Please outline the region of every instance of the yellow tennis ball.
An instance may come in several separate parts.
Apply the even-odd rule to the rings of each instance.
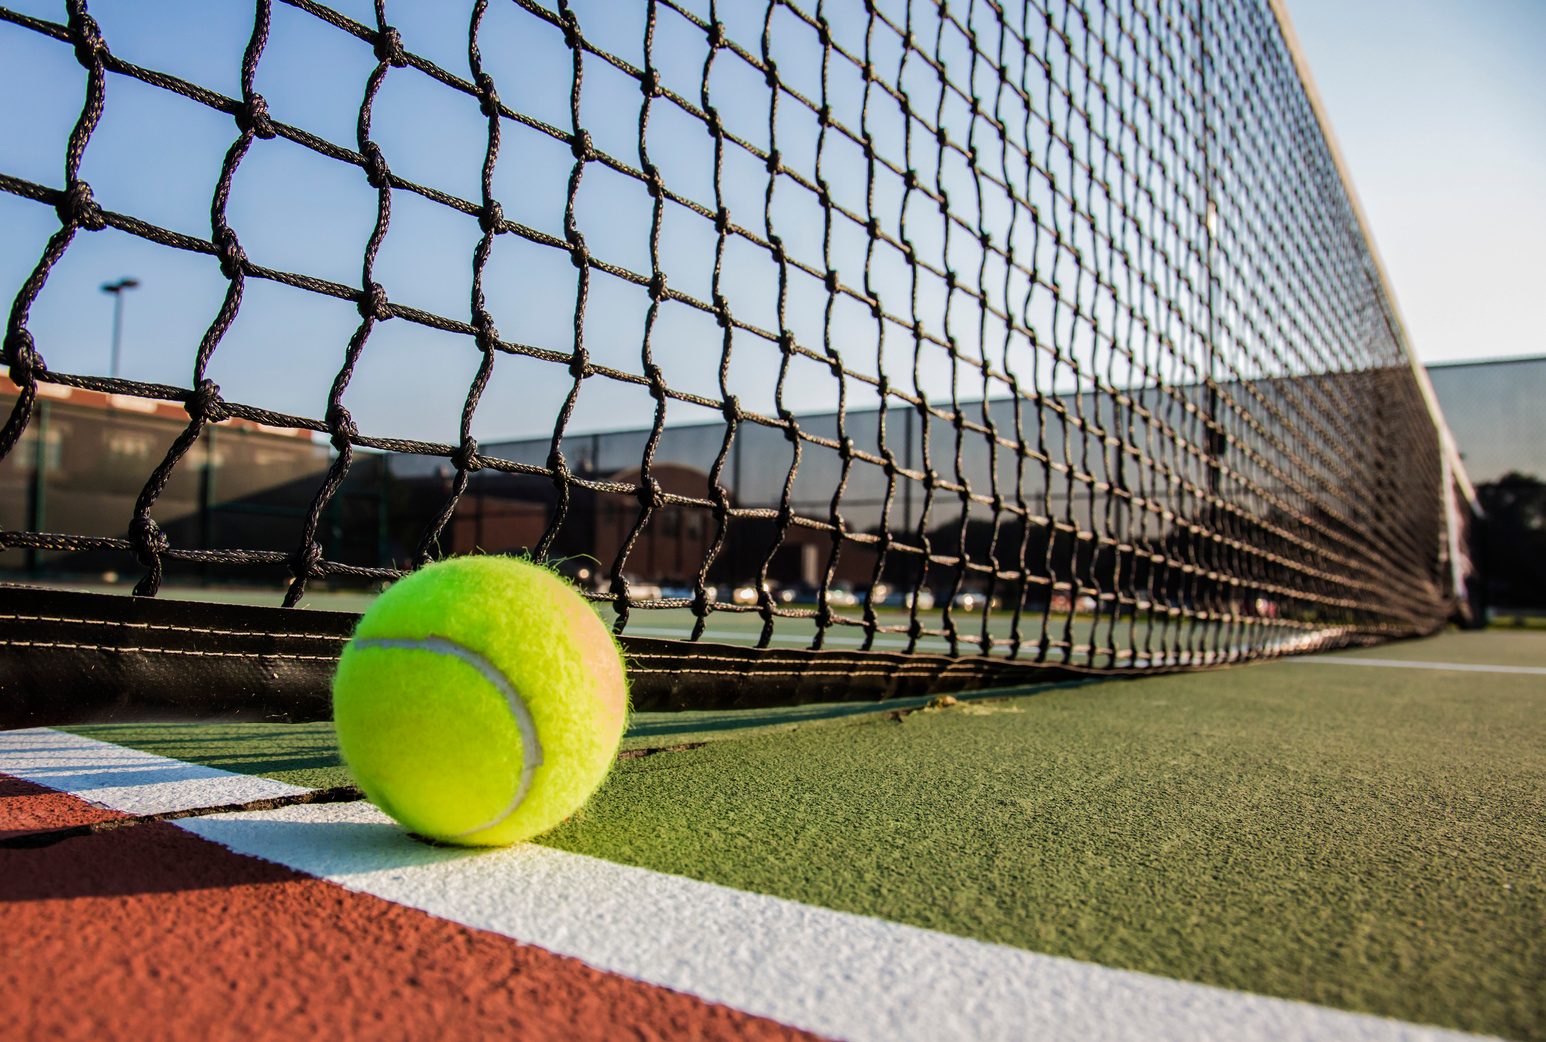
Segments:
[[[460,557],[426,567],[391,586],[366,612],[342,655],[333,685],[334,720],[343,757],[366,796],[412,832],[447,843],[488,846],[514,843],[548,831],[578,809],[600,785],[616,756],[627,712],[626,677],[617,643],[598,616],[568,584],[551,572],[529,562],[501,556]]]

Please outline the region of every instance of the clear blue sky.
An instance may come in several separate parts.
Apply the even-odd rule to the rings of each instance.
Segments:
[[[1292,13],[1389,270],[1418,355],[1427,361],[1546,352],[1537,311],[1546,271],[1546,1],[1533,0],[1289,0]],[[110,232],[78,235],[31,317],[49,365],[64,372],[105,373],[112,305],[97,286],[127,273],[144,281],[128,300],[123,375],[186,386],[194,349],[226,286],[210,260]],[[82,167],[103,206],[201,237],[209,236],[209,192],[235,128],[228,117],[124,77],[110,76],[108,109]],[[238,171],[228,218],[255,262],[358,285],[361,249],[374,215],[374,198],[357,169],[277,140],[257,143]],[[217,352],[210,372],[231,399],[316,417],[357,317],[353,306],[252,279],[240,318]],[[365,432],[455,442],[460,403],[478,361],[467,340],[396,320],[379,325],[346,399]],[[375,62],[368,46],[279,3],[257,83],[276,117],[352,148],[361,87]],[[202,0],[94,0],[91,9],[117,55],[237,96],[239,59],[251,25],[251,4]],[[0,169],[49,186],[60,184],[64,140],[79,110],[83,75],[67,46],[0,24]],[[471,101],[410,70],[389,74],[372,132],[398,174],[476,201],[485,125]],[[390,234],[374,274],[396,301],[463,318],[476,223],[398,191]],[[491,306],[504,339],[569,350],[574,272],[550,252],[502,235],[489,274],[499,288]],[[556,33],[507,4],[491,4],[483,33],[485,59],[507,101],[558,126],[567,126],[568,55]],[[508,216],[559,236],[569,158],[561,144],[509,123],[494,188]],[[547,430],[570,381],[560,365],[502,359],[474,429],[485,440]],[[638,184],[590,165],[581,195],[585,232],[595,253],[646,272],[648,202]],[[594,60],[587,65],[586,99],[582,118],[600,147],[630,160],[636,153],[638,92],[633,84]],[[718,343],[713,323],[678,306],[657,336],[658,358],[674,385],[717,397],[716,367],[700,345]],[[598,360],[637,371],[643,296],[597,276],[591,310]],[[0,284],[10,296],[58,224],[49,208],[0,192]],[[466,25],[434,4],[394,1],[389,11],[412,49],[450,69],[466,71]],[[643,389],[589,380],[573,422],[578,430],[647,423],[653,404]],[[657,58],[671,87],[696,98],[703,37],[663,14]],[[587,0],[576,5],[587,34],[626,56],[638,53],[640,4]],[[769,261],[748,248],[727,267],[736,312],[772,327]],[[705,134],[693,126],[680,147],[654,153],[672,185],[711,205]],[[676,287],[707,300],[708,224],[695,218],[667,235],[694,263],[666,266]],[[776,350],[740,350],[731,382],[748,405],[770,412]],[[728,170],[729,207],[741,222],[761,227],[761,168]],[[814,364],[791,381],[794,409],[834,405],[831,376]],[[820,221],[791,209],[781,225],[792,252],[818,260]],[[761,4],[721,4],[735,40],[756,40]],[[780,59],[781,72],[814,93],[814,46]],[[872,326],[867,315],[839,315],[846,357]],[[10,6],[55,21],[65,18],[60,0],[10,0]],[[820,345],[820,306],[797,315],[801,342]],[[369,24],[368,0],[337,0],[333,6]],[[673,403],[671,422],[712,419],[716,414]],[[766,131],[733,123],[751,117],[726,104],[725,117],[754,141]],[[785,135],[784,154],[809,156],[811,141]],[[731,79],[728,90],[766,90]],[[726,58],[722,75],[745,75]]]
[[[1389,273],[1416,352],[1424,362],[1546,353],[1546,325],[1541,314],[1546,298],[1546,0],[1286,0]]]

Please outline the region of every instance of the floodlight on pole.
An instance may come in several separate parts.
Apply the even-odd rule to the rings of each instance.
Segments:
[[[123,295],[124,291],[135,288],[139,285],[139,281],[132,277],[125,277],[115,282],[103,284],[101,290],[106,293],[112,294],[114,298],[114,315],[110,362],[110,376],[116,380],[119,374]]]

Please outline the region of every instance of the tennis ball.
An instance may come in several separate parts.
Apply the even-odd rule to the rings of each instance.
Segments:
[[[617,643],[595,612],[557,575],[529,562],[501,556],[460,557],[428,566],[392,585],[366,612],[343,653],[333,684],[334,719],[342,755],[366,797],[411,831],[435,840],[470,846],[506,845],[546,832],[574,812],[598,788],[616,756],[627,709],[626,678]]]

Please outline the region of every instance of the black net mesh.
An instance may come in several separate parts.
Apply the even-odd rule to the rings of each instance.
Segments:
[[[755,641],[1003,657],[1121,669],[1226,661],[1435,629],[1452,613],[1458,508],[1436,425],[1382,277],[1273,7],[1266,0],[1058,2],[862,0],[717,4],[708,0],[638,0],[625,17],[612,5],[475,0],[460,62],[423,59],[380,0],[369,25],[310,0],[258,1],[235,97],[125,61],[79,0],[62,24],[0,8],[9,45],[71,54],[85,71],[85,97],[56,182],[41,184],[0,170],[0,189],[58,213],[58,228],[15,292],[3,344],[17,399],[0,435],[0,456],[18,451],[47,384],[178,403],[188,415],[115,535],[16,530],[0,533],[10,549],[117,552],[144,568],[135,593],[152,596],[173,564],[289,571],[288,605],[319,580],[387,581],[440,555],[480,483],[504,479],[542,488],[537,557],[597,560],[587,595],[613,608],[619,632],[640,632],[642,608],[676,613],[685,639],[711,643],[723,618]],[[219,267],[227,292],[183,354],[191,368],[185,386],[56,371],[28,316],[65,254],[87,234],[132,236]],[[210,426],[235,420],[313,431],[333,447],[285,550],[179,542],[158,519],[158,503]],[[232,117],[231,142],[213,186],[208,236],[173,230],[98,203],[80,170],[127,80]],[[289,269],[255,251],[252,230],[228,222],[228,201],[255,180],[242,167],[277,147],[308,149],[371,187],[375,208],[356,283]],[[352,337],[317,335],[307,357],[332,387],[305,412],[264,408],[223,397],[208,369],[260,280],[358,308]],[[390,319],[449,334],[458,366],[472,359],[455,441],[417,440],[355,422],[353,378]],[[405,559],[358,564],[329,557],[323,532],[341,487],[381,452],[436,461],[447,479]],[[411,76],[487,123],[478,191],[461,194],[401,177],[371,129],[377,99]],[[296,71],[265,57],[273,19],[312,19],[339,58],[361,64],[356,140],[332,140],[287,121],[258,91]],[[414,307],[412,286],[378,282],[375,268],[405,199],[465,225],[464,311]],[[488,398],[490,380],[553,380],[564,390],[542,414],[544,456],[473,436],[537,406]],[[630,465],[601,468],[583,446],[614,392],[647,397]],[[498,17],[500,38],[547,57],[502,93],[488,21]],[[562,88],[567,114],[522,105],[531,78]],[[664,452],[686,425],[708,449],[690,466]],[[675,540],[674,585],[656,561],[661,538]],[[545,336],[501,335],[544,311]],[[450,352],[413,362],[424,373],[451,366]],[[512,293],[551,286],[540,305]]]

